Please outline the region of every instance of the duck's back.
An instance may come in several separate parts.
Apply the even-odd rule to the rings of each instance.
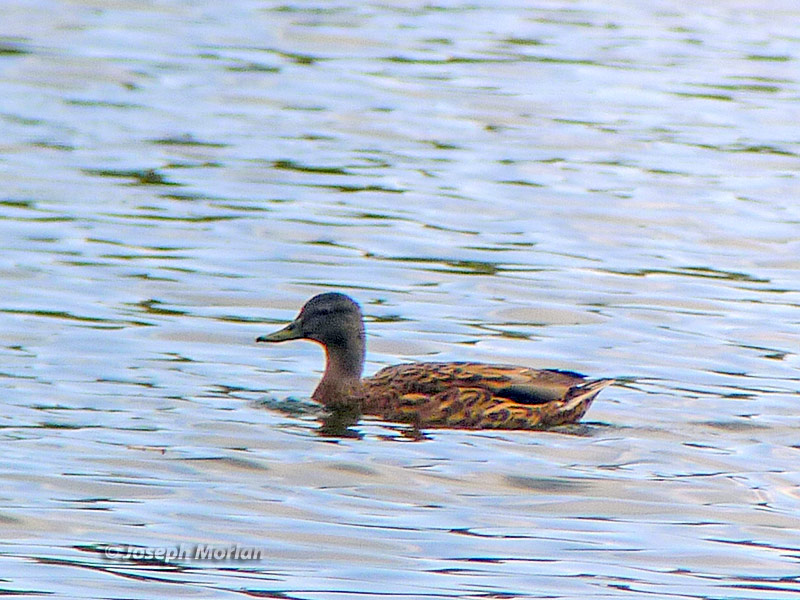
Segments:
[[[598,392],[614,381],[610,380],[587,381],[584,376],[573,372],[553,370],[539,370],[515,366],[464,362],[460,363],[412,363],[388,367],[363,380],[365,396],[364,409],[365,414],[377,415],[389,420],[413,423],[421,427],[436,427],[534,429],[577,421],[581,418]]]

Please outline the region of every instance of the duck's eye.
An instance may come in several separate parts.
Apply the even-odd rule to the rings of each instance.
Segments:
[[[336,306],[332,307],[326,307],[314,309],[306,318],[323,318],[338,314],[347,313],[351,313],[352,309],[347,306]]]

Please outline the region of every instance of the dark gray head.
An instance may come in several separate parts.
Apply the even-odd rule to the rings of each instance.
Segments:
[[[256,342],[278,342],[297,339],[306,339],[318,342],[326,348],[329,359],[334,358],[342,362],[341,366],[352,372],[356,368],[360,377],[365,351],[365,336],[362,313],[358,304],[348,296],[340,293],[332,292],[314,296],[305,304],[294,321],[279,331],[257,338]]]

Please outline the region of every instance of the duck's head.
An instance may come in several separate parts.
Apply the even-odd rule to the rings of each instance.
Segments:
[[[360,377],[365,353],[365,336],[362,313],[358,304],[346,295],[336,292],[320,294],[313,297],[305,304],[295,319],[284,328],[272,333],[257,338],[256,342],[279,342],[298,339],[306,339],[320,343],[325,347],[328,360],[327,371],[334,369],[337,376],[341,377],[346,375]]]

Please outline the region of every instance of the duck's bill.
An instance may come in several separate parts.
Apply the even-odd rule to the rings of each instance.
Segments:
[[[279,342],[298,339],[302,338],[301,330],[296,322],[292,322],[284,328],[269,334],[261,336],[256,339],[256,342]]]

